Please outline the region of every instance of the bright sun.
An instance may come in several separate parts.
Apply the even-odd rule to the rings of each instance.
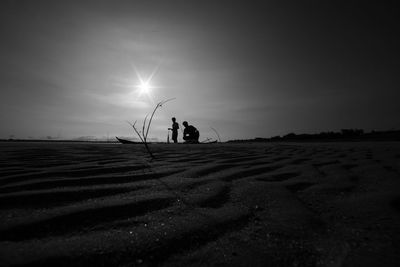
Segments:
[[[150,82],[140,82],[142,83],[138,86],[139,92],[140,95],[146,94],[144,95],[149,95],[151,91],[151,87],[149,83]]]
[[[141,75],[134,65],[133,66],[134,70],[137,77],[137,84],[132,86],[135,88],[135,92],[138,98],[146,98],[154,102],[153,99],[153,91],[158,88],[153,85],[152,82],[153,77],[155,76],[159,68],[159,65],[155,68],[153,72],[145,78]]]

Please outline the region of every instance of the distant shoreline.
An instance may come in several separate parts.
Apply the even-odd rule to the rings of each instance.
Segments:
[[[341,132],[323,132],[315,134],[300,134],[290,133],[283,136],[277,136],[268,138],[264,138],[258,137],[253,139],[235,140],[231,140],[227,142],[231,143],[238,143],[259,142],[263,143],[266,142],[349,142],[372,141],[400,141],[400,130],[378,131],[373,131],[366,133],[361,129],[342,129]]]
[[[283,136],[276,136],[268,138],[258,137],[251,139],[243,139],[229,140],[225,142],[219,142],[222,143],[265,143],[288,142],[359,142],[364,141],[368,142],[373,141],[400,141],[400,130],[378,131],[372,131],[365,134],[363,130],[357,129],[344,129],[339,132],[323,132],[315,134],[300,134],[290,133]],[[109,140],[85,140],[63,139],[0,139],[0,142],[35,142],[58,143],[90,143],[113,144],[121,144],[116,140],[111,139]],[[147,142],[150,144],[168,144],[165,142]],[[142,144],[139,140],[136,144]]]
[[[106,141],[98,140],[100,141],[90,140],[86,141],[82,140],[55,140],[37,139],[0,139],[0,142],[34,142],[53,143],[96,143],[115,144],[119,144],[119,142],[117,141]]]

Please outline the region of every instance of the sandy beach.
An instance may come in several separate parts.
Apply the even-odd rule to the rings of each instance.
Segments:
[[[30,143],[2,142],[0,146],[1,159],[0,200],[0,266],[7,266],[205,266],[399,266],[400,255],[400,142],[221,144],[195,145],[150,145],[157,159],[150,161],[143,145],[67,143]]]

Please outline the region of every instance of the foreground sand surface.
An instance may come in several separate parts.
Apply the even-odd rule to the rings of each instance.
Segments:
[[[0,143],[1,164],[0,181],[0,266],[46,265],[51,266],[303,266],[400,266],[400,142],[361,143],[323,143],[171,145],[151,145],[157,159],[150,161],[142,145],[47,143]]]

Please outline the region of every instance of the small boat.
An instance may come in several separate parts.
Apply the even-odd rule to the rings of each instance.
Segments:
[[[215,141],[204,142],[204,144],[211,144],[218,143],[218,140],[213,140]]]
[[[120,143],[125,144],[138,144],[140,143],[128,140],[123,139],[116,137],[116,138]]]

